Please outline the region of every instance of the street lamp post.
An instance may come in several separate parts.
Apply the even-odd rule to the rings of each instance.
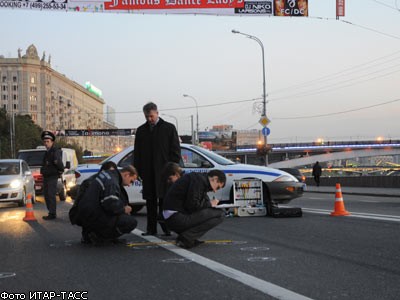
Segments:
[[[199,134],[199,125],[198,108],[198,104],[196,99],[192,96],[185,94],[183,94],[183,97],[192,98],[190,99],[194,100],[196,107],[196,133],[195,144],[198,144],[199,142],[198,138]]]
[[[266,117],[266,87],[265,68],[265,62],[264,47],[262,41],[258,38],[252,35],[240,32],[236,30],[232,30],[232,33],[244,35],[246,37],[255,41],[261,46],[262,53],[262,57],[263,77],[263,100],[262,117]],[[267,147],[267,134],[264,134],[264,147]],[[266,152],[265,157],[265,164],[267,167],[268,163],[268,155]]]
[[[178,121],[176,117],[172,115],[162,113],[164,114],[161,115],[169,117],[174,119],[176,124],[176,128],[177,132],[179,132],[178,127]]]

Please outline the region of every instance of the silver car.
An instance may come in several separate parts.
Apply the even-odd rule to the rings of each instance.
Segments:
[[[18,203],[18,206],[24,206],[26,203],[27,195],[30,194],[32,195],[32,203],[34,203],[35,199],[34,179],[28,165],[24,160],[18,159],[0,159],[0,202],[14,202]]]

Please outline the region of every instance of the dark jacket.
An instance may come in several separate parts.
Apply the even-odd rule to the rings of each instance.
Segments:
[[[62,153],[61,149],[54,146],[53,146],[48,150],[47,150],[44,156],[43,162],[43,166],[42,166],[40,171],[44,178],[45,177],[59,177],[64,171],[64,167],[62,159]]]
[[[183,213],[189,214],[211,206],[210,200],[207,193],[212,190],[206,173],[188,173],[179,179],[170,187],[164,200],[163,209],[168,210],[177,211]]]
[[[180,163],[181,157],[179,138],[176,129],[174,125],[160,118],[157,124],[151,131],[150,126],[147,122],[139,127],[136,132],[134,150],[134,159],[133,163],[143,181],[143,199],[152,199],[160,197],[161,194],[160,189],[160,173],[166,163],[171,162]]]
[[[74,197],[70,197],[74,199],[74,201],[73,205],[69,211],[69,218],[72,225],[75,225],[82,226],[82,221],[80,220],[79,211],[79,204],[91,184],[99,174],[101,172],[98,172],[83,181],[80,186],[74,186],[75,190],[75,192]]]
[[[316,163],[313,167],[312,174],[312,176],[320,177],[322,173],[322,169],[320,165],[321,164]]]
[[[121,176],[117,170],[101,171],[89,184],[90,184],[82,197],[79,201],[78,206],[78,213],[79,223],[89,229],[100,230],[107,228],[113,228],[115,225],[117,216],[121,215],[125,213],[124,207],[129,203],[127,194],[125,189],[122,185],[122,180]]]

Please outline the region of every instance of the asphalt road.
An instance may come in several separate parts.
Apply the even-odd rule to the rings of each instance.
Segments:
[[[205,244],[189,251],[178,248],[173,244],[174,236],[170,238],[156,237],[142,238],[139,233],[145,228],[145,217],[144,213],[137,215],[140,227],[126,237],[129,245],[113,245],[98,247],[80,245],[80,228],[69,224],[67,214],[71,202],[58,203],[59,218],[54,221],[44,221],[40,218],[46,214],[44,204],[39,202],[34,206],[37,221],[24,222],[25,210],[12,205],[0,204],[0,299],[16,299],[23,297],[36,299],[254,299],[398,299],[400,295],[400,199],[360,196],[344,196],[345,206],[352,215],[348,217],[329,217],[334,205],[334,195],[306,193],[304,197],[294,200],[291,204],[305,208],[303,217],[278,219],[265,217],[227,218],[223,224],[208,233],[204,238]]]

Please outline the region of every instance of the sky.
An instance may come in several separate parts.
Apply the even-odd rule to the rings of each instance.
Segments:
[[[266,110],[270,128],[269,143],[310,142],[321,138],[325,140],[366,140],[378,138],[400,139],[400,0],[346,0],[346,16],[335,20],[335,0],[308,0],[309,17],[208,16],[200,15],[164,15],[34,11],[24,10],[0,9],[0,56],[17,57],[17,48],[23,49],[23,55],[29,45],[35,44],[41,58],[43,51],[51,55],[52,67],[83,86],[87,80],[102,90],[104,102],[116,110],[116,125],[120,128],[136,128],[144,122],[142,106],[151,100],[157,104],[162,118],[178,126],[179,134],[191,134],[191,115],[196,125],[196,108],[194,99],[182,96],[188,94],[197,100],[200,132],[216,125],[227,124],[238,130],[263,128],[259,123],[263,88],[261,45],[242,35],[231,33],[232,29],[258,37],[264,45],[267,99]]]

